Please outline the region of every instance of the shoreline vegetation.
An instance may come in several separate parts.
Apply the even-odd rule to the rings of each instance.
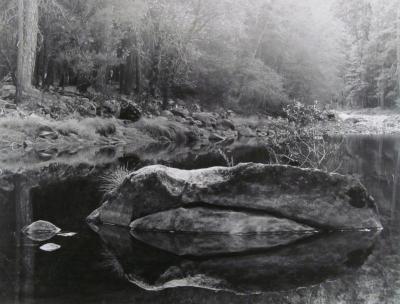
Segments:
[[[318,117],[312,118],[315,114],[313,108],[298,104],[293,117],[288,111],[284,117],[261,115],[244,116],[229,110],[209,111],[202,109],[196,104],[186,107],[183,101],[171,101],[168,110],[153,110],[143,109],[138,105],[124,97],[134,107],[136,116],[121,120],[121,101],[116,99],[104,99],[99,103],[68,92],[64,94],[42,93],[41,97],[31,97],[21,105],[15,105],[12,99],[14,90],[13,85],[3,85],[0,89],[0,95],[7,97],[0,100],[0,160],[21,156],[33,151],[37,152],[38,162],[45,161],[67,154],[72,155],[89,148],[99,147],[133,146],[135,150],[159,143],[183,145],[198,144],[202,146],[230,143],[243,138],[254,138],[268,147],[277,141],[294,141],[287,133],[296,128],[307,130],[307,136],[315,138],[319,136],[338,137],[355,134],[363,135],[400,134],[400,113],[378,109],[369,109],[346,111],[317,111]],[[40,102],[45,98],[46,102]]]

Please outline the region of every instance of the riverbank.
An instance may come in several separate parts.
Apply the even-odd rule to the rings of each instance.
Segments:
[[[400,114],[399,110],[393,109],[388,109],[372,108],[370,109],[340,111],[335,112],[337,119],[333,122],[328,123],[322,128],[326,129],[329,134],[334,135],[349,135],[353,134],[366,135],[389,135],[400,134]]]
[[[29,153],[35,152],[37,161],[46,161],[68,155],[75,155],[80,151],[95,147],[105,147],[128,146],[136,150],[154,144],[170,144],[206,146],[210,146],[216,143],[230,143],[242,137],[249,138],[265,137],[269,135],[271,130],[279,129],[276,125],[285,121],[263,117],[242,117],[230,111],[222,110],[211,112],[202,109],[196,104],[188,105],[181,101],[171,101],[168,110],[161,111],[156,99],[142,105],[130,100],[128,96],[118,95],[113,98],[102,96],[81,96],[73,87],[61,92],[56,91],[46,92],[38,91],[27,97],[23,104],[14,105],[15,88],[11,85],[3,85],[0,91],[0,163],[9,159],[18,159]]]
[[[93,148],[130,146],[130,149],[139,150],[153,144],[175,144],[202,147],[217,145],[223,146],[244,138],[254,138],[261,142],[267,143],[270,138],[284,139],[289,125],[288,119],[257,115],[244,117],[228,110],[221,110],[212,113],[201,108],[197,105],[187,105],[183,102],[171,102],[169,109],[164,111],[143,109],[134,102],[123,96],[119,96],[120,100],[88,98],[67,91],[62,94],[38,92],[38,96],[32,97],[24,104],[16,106],[12,101],[13,90],[12,86],[3,86],[0,95],[4,100],[0,99],[0,164],[10,159],[19,159],[28,154],[35,154],[34,162],[43,162],[77,154],[81,151]],[[331,112],[307,127],[316,129],[317,133],[338,136],[350,134],[400,134],[400,113],[388,110],[370,109],[359,111],[341,111]]]

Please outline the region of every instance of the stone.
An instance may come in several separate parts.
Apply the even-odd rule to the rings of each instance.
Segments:
[[[48,131],[41,131],[38,135],[38,137],[45,139],[49,139],[53,140],[58,139],[58,133],[53,131],[54,132]]]
[[[15,188],[14,184],[6,179],[1,178],[0,181],[0,190],[6,192],[12,192]]]
[[[192,115],[194,119],[200,121],[204,127],[211,127],[216,125],[217,121],[213,113],[205,112],[197,112]]]
[[[245,163],[232,167],[217,167],[195,170],[181,170],[159,165],[145,167],[128,175],[119,187],[114,191],[107,194],[107,199],[99,209],[92,215],[91,220],[96,222],[127,226],[133,221],[155,213],[166,211],[183,207],[187,208],[195,204],[208,208],[214,207],[228,210],[260,212],[264,214],[286,219],[321,230],[343,230],[378,229],[382,228],[376,209],[375,203],[360,182],[352,177],[326,173],[322,171],[281,165],[270,165],[251,163]]]
[[[193,123],[198,127],[202,127],[203,125],[203,123],[201,121],[197,120],[193,120]]]
[[[32,240],[37,241],[45,241],[50,239],[55,236],[55,235],[61,231],[61,229],[49,222],[41,220],[39,220],[23,228],[22,231],[26,236]]]
[[[54,131],[50,126],[44,125],[40,125],[37,129],[37,135],[38,135],[42,132],[54,132]]]
[[[10,103],[6,103],[5,105],[4,103],[4,108],[6,109],[13,110],[17,110],[17,105],[15,104]]]
[[[8,84],[6,84],[2,86],[0,90],[0,98],[9,99],[13,98],[15,96],[16,92],[16,87],[14,85]]]
[[[74,232],[69,232],[67,233],[58,233],[57,236],[64,237],[72,237],[78,234]]]
[[[357,124],[361,122],[361,120],[357,118],[352,117],[345,120],[346,123]]]
[[[171,108],[171,113],[176,116],[181,117],[186,119],[186,118],[190,116],[190,114],[188,110],[184,108],[173,108],[172,110]]]
[[[326,112],[327,119],[330,121],[335,121],[337,120],[337,116],[336,113],[332,112],[328,112],[327,114]]]
[[[101,112],[102,116],[109,117],[118,117],[120,116],[121,108],[119,102],[116,100],[104,100],[101,106]]]
[[[254,214],[250,212],[242,211],[235,211],[198,207],[196,208],[179,208],[153,214],[137,219],[130,224],[131,230],[146,231],[181,232],[188,233],[213,233],[236,234],[245,234],[254,233],[258,234],[280,232],[314,232],[315,228],[297,223],[288,219],[282,219],[266,214]]]
[[[211,133],[209,137],[209,140],[212,141],[219,142],[225,140],[225,137],[219,135],[215,133]]]
[[[239,137],[257,137],[257,133],[249,127],[245,126],[242,126],[242,127],[238,129],[238,133]]]
[[[95,117],[97,112],[97,109],[95,104],[87,98],[78,98],[78,103],[77,110],[79,114],[85,117]]]
[[[49,244],[45,244],[41,246],[40,247],[40,248],[42,251],[51,252],[55,251],[61,248],[61,246],[57,244],[51,243],[47,243]]]
[[[142,112],[140,108],[137,104],[132,101],[123,99],[121,102],[121,108],[119,118],[123,120],[127,120],[132,122],[136,122],[137,121],[141,118],[142,114]]]
[[[40,150],[36,151],[36,155],[38,156],[39,160],[44,161],[48,161],[57,156],[58,150],[57,148],[48,148],[50,149]]]
[[[233,122],[231,120],[227,119],[221,119],[223,120],[219,121],[218,125],[219,125],[224,129],[228,129],[235,130],[235,126]]]
[[[172,112],[167,110],[165,110],[161,112],[161,115],[166,117],[170,117],[174,116]]]

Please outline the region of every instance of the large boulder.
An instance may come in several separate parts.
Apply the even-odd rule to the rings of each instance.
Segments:
[[[217,123],[217,120],[214,113],[206,112],[199,112],[197,113],[193,113],[192,115],[194,119],[200,121],[204,127],[215,127]]]
[[[188,118],[190,114],[188,110],[184,108],[176,107],[178,108],[174,108],[170,110],[173,115],[183,118]]]
[[[14,85],[10,84],[5,84],[1,86],[0,91],[0,98],[7,99],[11,99],[15,97],[16,92],[16,88]]]
[[[134,122],[138,121],[141,117],[142,116],[142,112],[139,106],[134,102],[129,100],[123,99],[121,102],[120,107],[121,105],[120,111],[119,118],[123,120],[128,120]]]
[[[17,105],[14,103],[13,103],[0,99],[0,108],[2,108],[8,110],[15,110],[17,109]]]
[[[262,217],[283,218],[318,230],[339,230],[378,229],[382,227],[377,214],[375,203],[360,182],[351,177],[326,173],[318,170],[304,169],[289,166],[246,163],[231,167],[218,167],[196,170],[181,170],[158,165],[143,168],[127,176],[123,183],[114,191],[106,195],[103,205],[89,216],[88,220],[104,223],[127,226],[136,220],[150,215],[183,207],[187,208],[200,207],[207,209],[207,217],[225,219],[233,213],[220,214],[215,208],[222,210],[232,210],[248,215],[247,220],[249,230],[251,220],[250,213],[256,213]],[[207,232],[206,220],[195,216],[195,211],[177,213],[168,216],[185,221],[192,220],[200,232]],[[179,231],[183,227],[173,224],[168,229]],[[226,231],[225,227],[220,229],[220,233]],[[253,226],[253,232],[257,232]]]
[[[119,117],[121,109],[120,104],[117,100],[112,99],[110,100],[104,100],[101,105],[101,107],[97,110],[101,112],[99,113],[97,113],[105,117]]]

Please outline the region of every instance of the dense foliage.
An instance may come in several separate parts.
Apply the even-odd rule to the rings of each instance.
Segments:
[[[293,99],[310,105],[317,99],[322,104],[331,103],[356,106],[391,105],[396,102],[398,94],[397,69],[396,0],[381,1],[377,0],[331,0],[327,1],[307,0],[260,0],[248,1],[218,0],[40,0],[39,34],[34,85],[44,88],[76,85],[82,92],[91,87],[106,94],[117,93],[132,94],[135,98],[145,100],[158,98],[166,105],[170,98],[192,99],[208,105],[229,106],[245,112],[276,112]],[[0,76],[15,75],[17,30],[17,0],[3,0],[0,5]]]
[[[346,30],[345,43],[347,48],[344,73],[345,84],[343,104],[352,107],[394,106],[399,100],[399,62],[398,53],[400,46],[400,26],[398,18],[400,13],[399,2],[395,0],[354,0],[350,1],[338,0],[336,4],[336,14],[344,23]]]

